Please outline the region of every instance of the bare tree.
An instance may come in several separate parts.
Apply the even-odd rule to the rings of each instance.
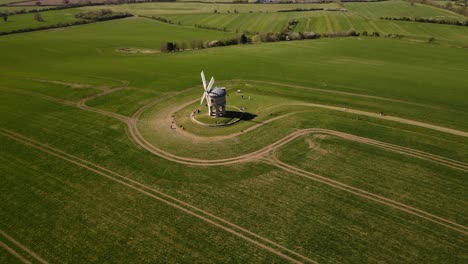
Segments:
[[[44,22],[44,20],[39,12],[37,12],[36,14],[35,12],[34,19],[35,20],[38,22]]]

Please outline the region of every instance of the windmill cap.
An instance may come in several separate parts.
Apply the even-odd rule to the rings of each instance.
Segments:
[[[210,97],[221,97],[226,96],[226,89],[223,87],[219,88],[221,87],[216,87],[210,91],[209,94]]]

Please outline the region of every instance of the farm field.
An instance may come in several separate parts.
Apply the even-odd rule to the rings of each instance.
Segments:
[[[407,2],[389,1],[378,3],[344,3],[348,12],[326,11],[276,13],[280,9],[323,6],[338,7],[337,4],[266,5],[254,4],[155,3],[83,7],[41,13],[58,14],[49,21],[62,21],[63,12],[76,13],[104,8],[133,13],[134,17],[63,28],[0,36],[0,68],[0,263],[351,263],[465,263],[468,259],[468,109],[466,75],[468,71],[466,27],[380,20],[379,16],[401,16],[444,17],[463,20],[459,15],[434,8],[416,5],[414,11]],[[300,21],[295,30],[325,32],[344,30],[352,23],[357,31],[406,32],[403,39],[360,36],[248,44],[170,52],[160,50],[168,43],[206,42],[240,37],[241,31],[278,31],[293,18]],[[203,91],[200,75],[202,69],[208,79],[214,76],[216,86],[226,87],[228,111],[234,117],[213,118],[207,116],[206,106],[199,101]],[[192,27],[198,23],[228,28],[224,31]],[[145,15],[169,18],[174,24],[141,17]],[[212,127],[219,124],[237,118],[238,122],[228,126]],[[22,15],[13,15],[11,27],[22,20]],[[425,40],[437,32],[435,44]],[[25,18],[20,27],[34,25]],[[236,7],[241,14],[226,14]],[[223,14],[211,14],[214,6]],[[334,26],[325,26],[328,17]]]
[[[333,9],[340,8],[336,3],[324,4],[311,4],[291,5],[285,4],[275,5],[215,4],[192,3],[188,4],[173,3],[169,4],[163,3],[136,4],[109,6],[113,11],[127,11],[133,14],[147,16],[158,16],[169,20],[173,23],[192,26],[198,25],[217,28],[223,30],[239,32],[245,31],[254,32],[277,32],[287,27],[289,21],[296,20],[300,22],[295,26],[294,31],[311,31],[321,33],[345,31],[350,30],[376,32],[384,35],[391,34],[396,34],[415,39],[425,39],[432,37],[448,42],[467,43],[468,32],[466,27],[458,27],[443,25],[431,25],[398,21],[381,20],[380,17],[402,17],[406,16],[466,21],[464,16],[444,10],[417,4],[413,6],[404,1],[386,1],[373,3],[344,3],[345,12],[333,11],[319,11],[289,12],[279,13],[278,10],[290,10],[298,8],[306,9],[311,8],[329,8]],[[100,7],[87,7],[92,10]]]
[[[43,26],[48,26],[57,24],[62,23],[68,23],[77,21],[76,15],[80,13],[80,9],[67,9],[65,10],[57,10],[40,12],[43,21],[38,21],[34,18],[36,13],[28,13],[24,14],[10,15],[7,22],[2,21],[0,24],[0,32],[4,32],[21,29],[28,28],[35,28]],[[13,11],[11,10],[4,10],[7,11]],[[11,7],[7,7],[8,9]]]

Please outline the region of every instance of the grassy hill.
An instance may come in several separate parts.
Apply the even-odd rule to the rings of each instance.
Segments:
[[[162,43],[175,42],[205,41],[235,37],[240,34],[191,27],[209,11],[202,22],[233,29],[238,27],[274,29],[292,16],[301,15],[299,27],[308,19],[315,19],[311,25],[327,30],[344,29],[353,21],[363,21],[361,30],[396,30],[392,25],[408,25],[407,32],[423,39],[437,31],[449,43],[464,43],[463,27],[402,22],[380,21],[378,17],[387,15],[458,16],[443,11],[416,5],[414,14],[407,3],[399,2],[345,3],[346,13],[328,12],[277,13],[273,11],[290,5],[240,5],[218,4],[223,14],[210,14],[214,4],[190,3],[185,11],[178,3],[110,6],[117,11],[130,10],[135,14],[156,15],[181,20],[181,25],[136,17],[52,30],[0,36],[0,55],[0,174],[3,178],[0,187],[0,263],[14,263],[19,261],[92,263],[111,262],[146,263],[160,262],[323,263],[462,263],[467,259],[468,233],[467,189],[468,121],[466,49],[405,38],[363,37],[258,43],[179,52],[159,52]],[[247,117],[234,125],[225,127],[207,127],[193,121],[192,113],[200,107],[201,89],[200,70],[216,78],[216,85],[228,87],[227,103],[234,108],[246,108]],[[224,14],[235,6],[242,14]],[[326,25],[327,15],[333,21],[329,29]],[[250,8],[255,9],[254,13],[242,13]]]

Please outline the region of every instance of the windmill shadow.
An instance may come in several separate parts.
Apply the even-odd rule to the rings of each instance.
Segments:
[[[228,118],[237,118],[243,120],[251,120],[258,116],[257,115],[246,112],[236,111],[230,111],[228,110],[224,116]]]
[[[226,113],[224,116],[224,117],[234,119],[239,119],[243,121],[249,121],[254,119],[257,115],[246,112],[234,111],[226,111]]]

